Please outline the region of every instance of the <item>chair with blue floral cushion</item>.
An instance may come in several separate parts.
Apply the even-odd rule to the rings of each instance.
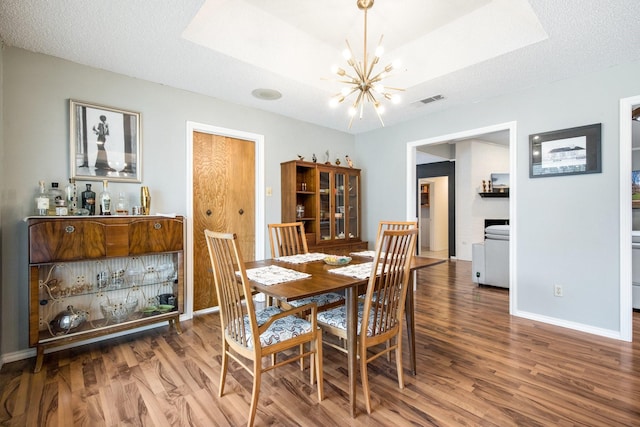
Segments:
[[[315,374],[317,385],[318,401],[323,400],[322,334],[317,325],[315,304],[304,306],[285,311],[277,307],[269,307],[260,311],[255,310],[252,298],[244,298],[244,295],[251,295],[251,289],[235,234],[217,233],[205,229],[205,235],[210,256],[220,311],[222,334],[222,360],[219,396],[223,396],[229,358],[234,360],[253,376],[253,386],[247,426],[253,426],[260,389],[262,373],[309,356],[311,361],[311,376],[313,384]],[[309,350],[293,356],[288,355],[285,359],[263,368],[263,358],[271,356],[286,350],[303,346],[309,342]],[[310,312],[309,320],[299,316],[304,312]],[[252,362],[252,368],[248,365],[247,360]]]
[[[308,247],[303,222],[295,222],[292,223],[268,224],[270,246],[272,254],[272,258],[276,259],[281,257],[308,253]],[[309,304],[316,303],[319,311],[334,307],[344,303],[344,296],[338,293],[327,293],[298,300],[279,303],[285,307],[298,307]]]
[[[371,407],[367,368],[368,363],[395,350],[396,365],[399,389],[404,389],[404,381],[402,363],[402,336],[403,320],[407,291],[410,284],[410,267],[416,242],[418,229],[382,230],[376,244],[376,250],[365,298],[359,301],[357,327],[358,342],[357,349],[367,412],[371,414]],[[318,323],[324,331],[338,337],[343,343],[347,338],[347,317],[346,306],[342,306],[318,313]],[[326,343],[342,351],[346,351],[342,346]]]

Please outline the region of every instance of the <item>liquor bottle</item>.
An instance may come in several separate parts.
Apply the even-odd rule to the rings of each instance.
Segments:
[[[86,184],[86,190],[82,194],[82,207],[89,211],[89,215],[95,215],[95,200],[96,194],[91,189],[91,184]]]
[[[37,193],[35,199],[36,203],[36,207],[35,214],[41,216],[46,216],[48,213],[49,204],[49,200],[45,186],[45,182],[41,180],[39,183],[39,189]]]
[[[64,195],[62,191],[58,187],[58,182],[52,182],[48,194],[49,202],[48,215],[52,216],[56,215],[56,206],[60,206],[62,201],[64,200]]]
[[[108,181],[103,179],[103,188],[100,194],[100,215],[111,215],[111,197],[110,193],[108,189]]]
[[[70,178],[69,183],[65,188],[65,194],[68,210],[70,215],[74,215],[78,209],[77,196],[77,187],[74,178]]]
[[[127,215],[129,214],[127,201],[126,198],[126,193],[120,191],[119,196],[115,207],[116,213],[116,215]]]

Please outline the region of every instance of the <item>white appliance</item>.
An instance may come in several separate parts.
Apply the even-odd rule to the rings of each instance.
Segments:
[[[481,243],[472,244],[472,278],[473,282],[481,284],[499,287],[509,288],[509,225],[492,225],[485,228],[485,241]]]

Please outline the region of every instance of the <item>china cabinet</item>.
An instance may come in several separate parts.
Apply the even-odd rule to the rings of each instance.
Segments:
[[[367,242],[361,241],[361,202],[360,173],[359,169],[300,161],[290,161],[281,164],[281,186],[282,192],[281,217],[283,222],[303,222],[310,251],[343,254],[356,250],[367,250]]]
[[[183,246],[185,229],[183,217],[139,216],[93,216],[89,217],[27,217],[29,262],[29,346],[38,348],[34,372],[41,370],[45,349],[115,333],[167,320],[180,334],[179,315],[183,312],[184,296]]]

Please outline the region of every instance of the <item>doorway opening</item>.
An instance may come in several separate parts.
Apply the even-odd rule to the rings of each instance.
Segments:
[[[420,147],[448,144],[471,139],[485,139],[490,135],[498,133],[507,134],[508,158],[508,169],[511,177],[509,193],[508,214],[510,225],[509,266],[509,288],[510,314],[514,314],[517,310],[516,304],[517,300],[517,284],[516,279],[517,257],[516,253],[517,243],[517,221],[515,200],[517,193],[516,185],[517,163],[516,122],[509,122],[495,125],[411,142],[407,142],[406,161],[407,178],[406,183],[406,212],[407,218],[417,218],[418,204],[416,195],[419,190],[417,178],[417,155]],[[456,237],[456,255],[459,259],[458,248],[468,246],[470,261],[471,245],[474,242],[467,240],[473,237],[470,233],[467,237],[461,231],[457,220],[464,211],[460,206],[469,201],[478,191],[469,186],[463,191],[455,190],[455,205],[454,209],[456,221],[455,231]],[[456,179],[461,174],[468,173],[467,169],[456,167]],[[452,162],[460,161],[457,157],[453,156],[446,160]],[[465,177],[469,183],[474,178]],[[480,224],[480,231],[485,228]],[[482,188],[481,180],[479,187]]]
[[[448,216],[449,206],[448,197],[449,193],[448,188],[448,182],[449,180],[447,176],[429,178],[422,178],[418,180],[419,190],[417,203],[418,207],[419,249],[418,254],[426,257],[442,259],[448,259],[450,254],[449,247],[449,223]]]

